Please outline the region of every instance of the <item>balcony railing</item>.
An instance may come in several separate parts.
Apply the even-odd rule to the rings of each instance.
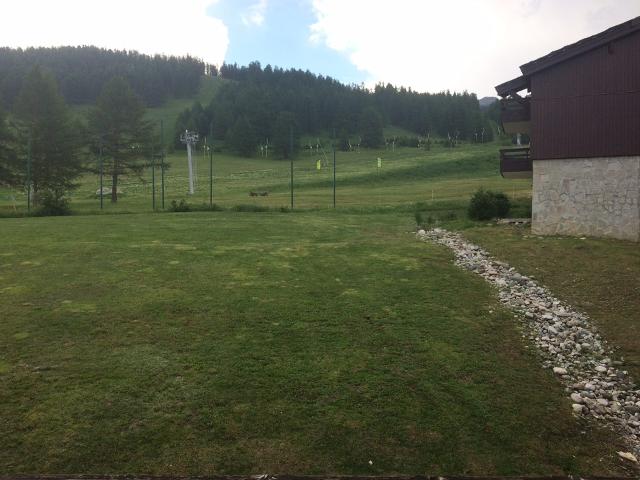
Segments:
[[[500,149],[500,173],[505,178],[532,178],[532,162],[529,147],[522,147],[518,148]]]
[[[530,122],[531,118],[530,103],[530,99],[518,97],[516,98],[508,98],[501,100],[501,119],[505,133],[510,134],[514,134],[521,133],[526,134],[530,133]]]

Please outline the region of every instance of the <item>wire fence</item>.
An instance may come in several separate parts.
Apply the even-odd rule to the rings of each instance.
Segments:
[[[194,150],[193,159],[194,194],[190,194],[186,149],[166,155],[164,173],[160,159],[155,159],[153,169],[149,159],[139,174],[129,173],[118,177],[116,204],[111,201],[112,182],[106,165],[102,181],[97,173],[86,174],[80,179],[78,188],[69,193],[70,207],[76,213],[123,212],[147,212],[164,209],[169,210],[182,203],[195,209],[206,208],[214,204],[221,207],[250,206],[257,208],[291,208],[291,180],[293,168],[293,196],[295,208],[363,207],[391,205],[422,201],[465,200],[480,186],[505,191],[514,195],[529,196],[530,181],[502,180],[497,172],[479,170],[477,177],[465,173],[465,168],[477,168],[479,155],[494,155],[498,147],[489,145],[475,146],[471,145],[453,149],[432,149],[428,151],[408,147],[388,149],[336,152],[336,169],[333,160],[333,151],[329,148],[300,150],[293,161],[258,155],[251,158],[239,157],[222,152],[210,152],[201,147]],[[26,189],[0,189],[0,214],[25,213],[28,206]],[[92,159],[88,166],[93,172],[98,171],[98,159]],[[104,189],[100,200],[100,184]]]

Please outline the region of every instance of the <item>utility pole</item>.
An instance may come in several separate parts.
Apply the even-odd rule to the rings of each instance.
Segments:
[[[189,194],[194,195],[195,191],[195,187],[194,168],[192,156],[192,150],[199,140],[199,137],[198,133],[186,130],[181,136],[182,143],[186,144],[187,148],[188,165],[189,177]]]

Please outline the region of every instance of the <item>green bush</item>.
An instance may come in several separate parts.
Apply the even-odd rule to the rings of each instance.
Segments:
[[[501,218],[507,216],[510,209],[510,202],[507,196],[501,192],[494,192],[481,188],[475,192],[470,201],[468,209],[468,215],[471,219],[480,220],[488,220],[494,218]]]
[[[202,204],[190,205],[189,206],[191,211],[206,212],[204,211],[214,212],[225,211],[226,209],[222,206],[214,203],[210,205],[211,204],[205,203],[200,203]]]
[[[187,212],[191,211],[191,208],[189,204],[183,199],[182,198],[179,202],[175,200],[172,200],[169,209],[169,211],[174,212]]]
[[[49,190],[42,192],[39,196],[39,206],[34,213],[37,216],[62,216],[71,215],[71,210],[69,204],[69,200],[65,197],[63,193]]]

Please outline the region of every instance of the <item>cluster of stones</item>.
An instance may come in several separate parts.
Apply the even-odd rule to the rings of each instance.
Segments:
[[[577,415],[592,417],[605,422],[607,426],[612,427],[626,439],[636,457],[640,456],[640,390],[622,368],[622,360],[612,360],[613,353],[591,323],[586,315],[573,309],[552,296],[548,290],[540,286],[532,279],[520,274],[507,264],[494,259],[478,246],[468,243],[458,234],[437,228],[428,231],[418,230],[418,239],[431,241],[447,246],[454,252],[456,265],[476,273],[498,288],[500,301],[515,312],[523,324],[526,337],[536,346],[545,368],[549,368],[564,384],[571,400],[573,412]]]

